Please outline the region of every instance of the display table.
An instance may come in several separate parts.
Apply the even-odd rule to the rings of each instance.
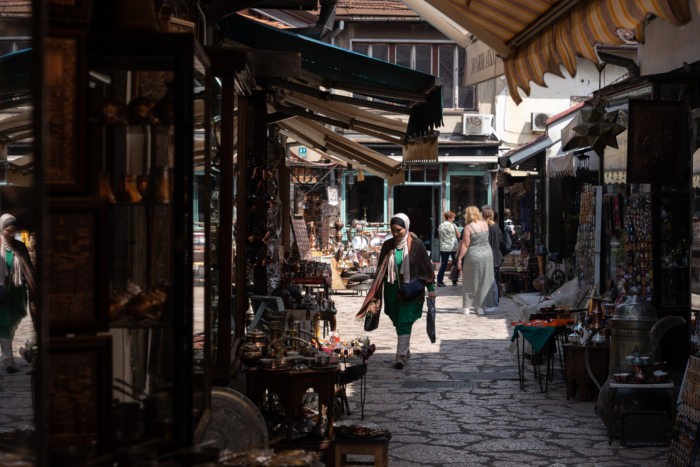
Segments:
[[[349,465],[373,465],[376,467],[386,467],[389,465],[388,460],[388,447],[391,435],[375,438],[354,438],[336,437],[333,443],[334,463],[334,467],[343,467]],[[348,462],[347,455],[369,455],[373,456],[373,462]]]
[[[513,280],[522,280],[524,283],[522,292],[530,292],[531,283],[535,276],[525,269],[519,271],[514,267],[504,267],[502,266],[499,271],[499,284],[506,284],[506,291],[509,290],[510,284]]]
[[[624,383],[610,382],[608,396],[608,409],[610,420],[608,427],[609,444],[612,443],[618,424],[621,424],[621,414],[618,414],[617,395],[619,390],[648,391],[653,390],[664,391],[668,399],[667,420],[673,421],[675,417],[675,405],[676,401],[675,390],[675,386],[673,382],[661,383]]]
[[[292,423],[295,416],[302,417],[302,406],[303,396],[310,387],[319,395],[319,414],[323,414],[321,405],[326,405],[328,425],[327,432],[323,435],[325,439],[333,439],[334,396],[337,366],[331,366],[326,368],[304,370],[300,371],[292,370],[267,370],[254,368],[246,370],[247,380],[247,390],[248,396],[258,407],[262,408],[265,401],[265,391],[268,390],[276,394],[285,412],[285,422],[288,440],[292,439]]]
[[[595,400],[597,397],[597,389],[591,380],[586,370],[585,357],[586,346],[575,344],[564,344],[564,353],[566,373],[566,399],[568,400],[576,394],[580,401]],[[608,343],[601,345],[594,345],[588,346],[589,350],[589,363],[592,372],[599,384],[603,384],[607,378],[609,369],[610,348]]]
[[[525,341],[530,344],[533,352],[532,359],[534,374],[539,383],[541,392],[547,392],[549,383],[553,378],[554,370],[554,359],[557,355],[560,362],[563,378],[564,376],[564,362],[561,349],[563,344],[562,340],[567,324],[574,320],[554,320],[550,321],[535,320],[526,322],[511,322],[511,325],[515,326],[511,340],[516,342],[520,388],[524,390],[525,372]],[[540,362],[544,362],[546,369],[543,375],[540,366]]]

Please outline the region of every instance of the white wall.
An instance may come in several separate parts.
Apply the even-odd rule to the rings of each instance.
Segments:
[[[644,42],[640,49],[640,69],[641,75],[647,75],[667,72],[682,67],[684,62],[691,63],[700,60],[700,18],[696,6],[691,4],[692,20],[684,26],[678,27],[658,18],[654,19],[646,26],[644,34]]]
[[[542,87],[532,83],[529,97],[520,92],[523,100],[518,106],[509,95],[505,104],[505,116],[504,127],[499,135],[505,144],[512,146],[517,146],[525,143],[544,133],[542,132],[532,133],[531,128],[531,113],[536,112],[542,112],[554,115],[563,111],[574,105],[571,98],[575,96],[589,96],[599,88],[599,74],[593,63],[583,58],[577,58],[577,74],[573,78],[562,68],[565,79],[549,74],[544,75],[547,87]],[[607,64],[600,77],[600,86],[604,87],[619,79],[628,72],[625,68]]]

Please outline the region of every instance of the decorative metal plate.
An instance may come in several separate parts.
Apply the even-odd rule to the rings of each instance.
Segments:
[[[242,451],[255,448],[262,449],[268,446],[268,433],[264,418],[251,400],[241,393],[225,387],[216,387],[211,390],[211,416],[200,442],[212,441],[214,446],[222,450]]]

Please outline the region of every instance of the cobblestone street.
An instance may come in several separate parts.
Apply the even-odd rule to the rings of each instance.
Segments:
[[[29,363],[19,355],[20,348],[25,346],[26,341],[34,338],[34,331],[31,319],[28,314],[22,321],[17,329],[13,343],[14,358],[18,372],[11,374],[6,373],[4,367],[0,368],[0,434],[13,431],[25,431],[33,428],[34,424],[33,418],[34,414],[32,406],[31,379]]]
[[[437,288],[437,342],[431,345],[426,333],[424,317],[414,325],[411,346],[412,356],[403,370],[391,369],[395,351],[395,332],[387,315],[381,316],[379,329],[369,334],[378,351],[368,360],[367,393],[364,422],[379,424],[392,432],[389,454],[390,465],[400,466],[422,465],[487,466],[555,465],[578,466],[665,466],[667,447],[632,448],[621,446],[618,439],[608,446],[606,428],[594,411],[594,402],[567,401],[561,373],[557,371],[547,393],[541,393],[529,365],[526,369],[525,391],[519,389],[516,354],[509,350],[512,328],[508,323],[518,317],[519,305],[509,298],[502,299],[499,311],[482,316],[461,314],[461,287]],[[15,336],[14,349],[19,372],[11,375],[0,373],[0,433],[15,430],[26,430],[32,426],[32,416],[29,366],[17,353],[32,334],[31,320],[26,318]],[[343,341],[365,334],[361,322],[353,318],[365,297],[339,294],[333,295],[338,311],[338,330]],[[359,386],[358,382],[349,385],[348,394],[352,414],[343,418],[360,421]]]
[[[520,306],[510,299],[502,299],[499,311],[482,316],[461,314],[461,287],[437,288],[437,342],[431,345],[425,330],[425,316],[414,324],[411,345],[412,356],[403,370],[392,369],[396,342],[394,328],[386,315],[381,316],[379,329],[369,334],[378,351],[368,360],[367,393],[364,422],[375,423],[392,431],[389,453],[390,464],[398,466],[422,465],[487,466],[556,465],[577,466],[656,466],[665,464],[667,447],[624,448],[617,439],[609,447],[605,425],[594,412],[595,402],[567,401],[561,373],[557,371],[548,392],[542,393],[529,365],[526,369],[525,391],[519,389],[516,354],[509,351],[512,328],[508,323],[517,319]],[[361,322],[353,318],[365,297],[333,295],[338,311],[338,328],[342,341],[364,334]],[[349,395],[352,415],[346,418],[359,421],[359,383],[353,383]]]

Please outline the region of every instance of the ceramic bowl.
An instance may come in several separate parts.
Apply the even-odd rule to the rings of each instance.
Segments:
[[[629,377],[629,373],[615,373],[614,376],[616,382],[623,383],[627,381]]]
[[[657,383],[661,383],[666,382],[668,375],[668,373],[664,371],[658,370],[653,372],[653,375]]]
[[[274,363],[274,359],[270,358],[263,358],[259,359],[259,362],[262,367],[268,369],[272,368],[272,367]]]

